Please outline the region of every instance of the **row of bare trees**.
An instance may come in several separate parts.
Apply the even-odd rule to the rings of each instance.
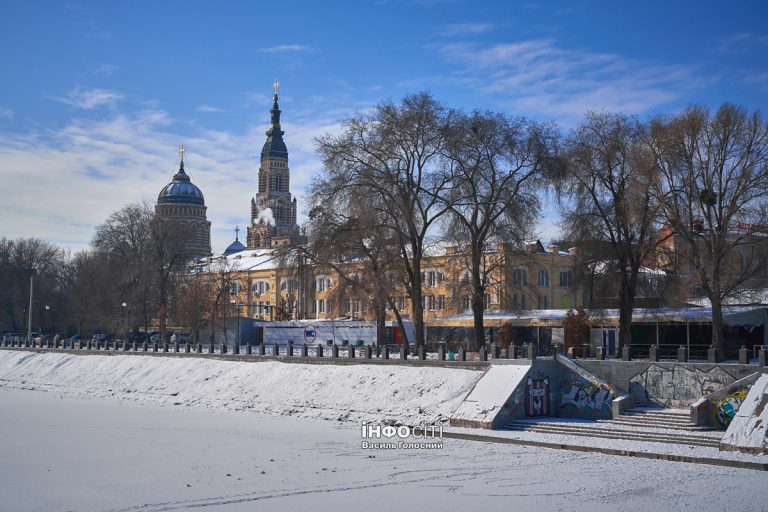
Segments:
[[[409,299],[417,346],[423,344],[422,266],[430,243],[439,239],[453,244],[465,258],[469,276],[476,345],[484,342],[484,298],[493,266],[504,262],[487,256],[497,242],[518,244],[533,237],[542,198],[550,186],[558,195],[565,238],[584,249],[585,258],[592,263],[590,271],[615,276],[620,314],[620,347],[628,343],[640,271],[648,265],[678,274],[691,268],[713,308],[713,346],[722,349],[722,303],[734,295],[754,276],[766,251],[764,237],[755,233],[768,231],[768,125],[763,117],[727,103],[714,112],[694,106],[676,115],[642,120],[620,114],[590,113],[579,126],[564,134],[551,125],[489,112],[465,113],[447,108],[425,92],[405,97],[399,104],[384,101],[371,112],[357,114],[343,121],[341,133],[317,139],[317,149],[325,168],[312,187],[310,218],[310,247],[304,250],[318,265],[330,267],[346,279],[357,278],[358,289],[369,298],[381,327],[388,307],[401,319],[392,297],[394,287],[404,289]],[[744,255],[744,247],[751,247],[745,262],[735,271],[730,263],[735,250]]]
[[[755,278],[765,277],[764,258],[768,252],[765,235],[768,221],[768,123],[757,113],[749,113],[741,107],[725,104],[714,113],[702,107],[691,107],[676,115],[656,117],[646,121],[617,114],[590,114],[565,140],[564,163],[558,180],[566,239],[591,241],[586,254],[594,267],[600,265],[602,273],[618,277],[619,328],[620,348],[629,344],[632,315],[642,267],[651,266],[668,271],[683,289],[681,295],[690,297],[689,284],[697,284],[712,307],[713,347],[723,350],[723,304],[727,299],[737,297],[748,286],[766,286]]]

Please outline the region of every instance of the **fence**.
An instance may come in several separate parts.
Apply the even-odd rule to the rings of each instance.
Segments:
[[[482,346],[479,351],[469,351],[465,343],[432,343],[420,348],[407,348],[401,345],[386,345],[380,346],[349,344],[338,345],[250,344],[179,343],[137,342],[98,340],[75,341],[67,340],[30,340],[14,337],[0,341],[3,348],[27,348],[56,351],[129,353],[136,354],[182,354],[202,356],[223,356],[290,358],[321,358],[325,359],[368,360],[455,362],[474,362],[483,363],[495,359],[529,359],[554,356],[561,351],[561,346],[548,344],[540,353],[538,344],[513,345],[503,349],[496,345]],[[727,361],[764,366],[768,346],[756,346],[754,352],[745,348],[720,354],[714,354],[708,345],[690,345],[690,352],[687,346],[633,344],[626,353],[620,355],[620,359],[635,360],[694,362],[720,362]],[[567,355],[579,359],[606,359],[603,349],[586,345],[570,348]]]

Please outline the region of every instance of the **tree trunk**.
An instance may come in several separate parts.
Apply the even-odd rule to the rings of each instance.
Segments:
[[[404,346],[409,349],[409,342],[401,314],[400,313],[391,297],[387,299],[394,314],[396,318],[402,337]]]
[[[724,347],[723,332],[723,319],[722,302],[719,296],[710,298],[712,309],[712,348],[716,349],[722,356]]]
[[[376,340],[377,346],[381,346],[385,344],[386,338],[386,302],[382,303],[379,299],[374,300],[374,305],[376,321]]]
[[[625,347],[629,347],[631,342],[631,326],[634,301],[634,292],[631,286],[627,284],[625,279],[622,279],[619,297],[619,339],[618,350],[620,355]]]
[[[411,309],[413,318],[414,330],[414,345],[417,350],[424,345],[424,332],[423,309],[422,298],[423,300],[422,282],[420,264],[414,264],[413,271],[413,284],[411,292]]]
[[[482,247],[475,241],[473,241],[471,258],[472,300],[474,343],[474,350],[479,351],[480,347],[485,344],[484,321],[484,296],[485,288],[481,274],[481,269]]]

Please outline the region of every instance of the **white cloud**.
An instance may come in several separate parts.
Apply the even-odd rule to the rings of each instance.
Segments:
[[[246,226],[250,219],[250,200],[256,192],[260,152],[269,120],[268,103],[257,124],[240,133],[220,130],[195,129],[192,133],[188,124],[175,124],[173,119],[156,105],[149,103],[149,108],[130,115],[116,112],[107,119],[98,120],[75,118],[62,128],[40,130],[21,134],[0,131],[0,180],[7,189],[15,192],[3,198],[3,214],[0,218],[0,233],[11,238],[36,236],[72,249],[86,248],[93,235],[94,228],[110,214],[128,203],[144,200],[155,201],[158,193],[175,172],[178,160],[177,149],[181,143],[187,147],[187,169],[193,181],[203,191],[212,227],[212,244],[215,252],[220,252],[232,241],[234,225]],[[305,191],[321,164],[314,155],[313,138],[335,129],[336,119],[348,112],[297,111],[289,108],[285,112],[283,129],[290,156],[291,190],[298,198],[300,212],[305,210]]]
[[[113,107],[119,102],[126,98],[124,95],[116,91],[100,89],[81,90],[78,86],[67,93],[65,96],[54,98],[58,101],[85,110],[91,110],[102,107]]]
[[[214,113],[225,112],[225,110],[217,107],[205,104],[198,106],[195,110],[199,112],[208,113]]]
[[[446,36],[452,36],[475,35],[486,33],[494,29],[495,25],[491,23],[463,23],[461,24],[455,24],[447,25],[444,29],[439,32],[439,35]]]
[[[459,73],[449,78],[452,82],[496,97],[500,103],[516,113],[553,118],[568,125],[589,110],[623,111],[629,113],[647,112],[683,97],[686,90],[703,85],[705,80],[697,76],[694,67],[667,65],[636,61],[614,54],[559,48],[552,39],[536,39],[503,44],[487,45],[472,43],[453,43],[434,47],[446,60],[460,67]]]
[[[9,119],[9,120],[14,118],[15,114],[14,110],[13,110],[9,108],[0,106],[0,119]]]
[[[261,53],[270,54],[307,51],[312,50],[312,47],[304,45],[294,44],[287,44],[285,45],[278,45],[270,47],[266,47],[258,48],[256,51]]]
[[[94,75],[111,75],[119,70],[119,66],[111,64],[100,63],[94,66],[91,72]]]

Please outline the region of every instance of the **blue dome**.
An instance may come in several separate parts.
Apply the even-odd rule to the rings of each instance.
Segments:
[[[240,252],[247,248],[237,239],[229,245],[224,252],[223,255],[226,256]]]
[[[204,205],[204,198],[202,192],[198,187],[191,183],[189,176],[184,171],[184,166],[182,160],[178,173],[174,175],[173,180],[162,189],[158,197],[158,204],[181,204]]]

